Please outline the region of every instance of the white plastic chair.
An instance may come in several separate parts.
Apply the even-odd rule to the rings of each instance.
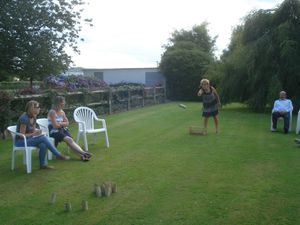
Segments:
[[[106,146],[109,147],[109,143],[107,131],[106,123],[104,119],[99,119],[91,108],[85,107],[79,107],[77,108],[76,108],[73,114],[74,119],[78,124],[78,131],[76,143],[77,141],[77,144],[80,138],[81,134],[83,134],[85,149],[87,151],[88,151],[88,147],[87,138],[86,134],[94,134],[94,144],[96,140],[96,133],[103,132],[105,133]],[[101,122],[102,127],[100,128],[96,128],[95,123],[97,121]]]
[[[49,133],[49,129],[48,128],[49,122],[47,118],[40,118],[36,120],[37,123],[42,131],[42,135],[43,134],[49,138],[51,143],[52,143],[54,147],[55,143],[55,142],[54,138],[50,137]],[[50,151],[48,151],[48,159],[51,160],[52,160],[52,152]]]
[[[298,112],[297,121],[296,130],[296,134],[299,134],[300,128],[300,109]]]
[[[292,111],[290,111],[290,121],[289,125],[290,123],[289,128],[289,133],[291,131],[292,127]],[[272,114],[272,112],[271,115],[271,127],[270,128],[272,132],[273,126]],[[278,118],[281,119],[283,119],[283,117]]]
[[[13,144],[12,155],[12,162],[11,169],[14,170],[15,168],[15,163],[16,151],[22,151],[23,153],[23,162],[26,166],[27,170],[27,173],[31,173],[32,171],[32,151],[36,150],[40,150],[36,147],[31,146],[27,146],[27,141],[24,134],[16,132],[16,126],[10,126],[6,129],[11,133],[12,137]],[[24,138],[24,147],[18,147],[15,145],[16,141],[16,136],[20,136]],[[47,161],[47,156],[46,159]]]

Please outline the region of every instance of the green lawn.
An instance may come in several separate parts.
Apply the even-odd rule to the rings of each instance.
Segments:
[[[51,225],[55,224],[114,225],[175,225],[296,225],[300,224],[300,149],[292,142],[295,137],[294,126],[291,134],[285,135],[281,131],[277,133],[270,133],[270,114],[251,113],[239,105],[225,106],[220,113],[220,134],[214,134],[213,120],[209,120],[209,134],[205,136],[192,136],[188,134],[188,127],[192,125],[202,125],[202,121],[199,103],[186,103],[187,109],[178,108],[177,103],[169,103],[135,110],[106,117],[111,147],[106,149],[103,135],[99,138],[96,145],[90,144],[90,150],[94,155],[91,161],[86,163],[80,161],[71,153],[72,160],[66,162],[55,160],[49,162],[57,170],[45,171],[38,170],[37,153],[33,155],[33,173],[27,175],[19,153],[15,172],[10,170],[11,140],[1,140],[0,173],[0,225]],[[108,198],[96,198],[93,193],[94,184],[112,180],[118,184],[118,192]],[[81,210],[81,200],[88,200],[89,210],[85,212]],[[64,203],[69,201],[72,205],[72,212],[64,213]],[[47,202],[54,191],[58,199],[52,206]],[[72,123],[71,131],[76,136],[76,125]],[[65,145],[60,145],[62,151],[66,151]],[[282,128],[282,120],[278,126]]]

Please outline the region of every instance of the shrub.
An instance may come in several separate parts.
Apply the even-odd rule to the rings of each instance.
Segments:
[[[57,89],[65,89],[68,91],[73,91],[84,88],[91,90],[96,89],[104,89],[108,87],[108,86],[105,82],[98,79],[92,77],[82,76],[77,76],[73,75],[69,76],[61,75],[57,76],[53,75],[49,75],[44,81],[44,86],[45,84],[46,88]]]
[[[10,104],[13,98],[12,97],[9,93],[4,91],[0,91],[0,132],[3,140],[5,137],[4,132],[10,123],[12,115],[12,113],[10,109]]]

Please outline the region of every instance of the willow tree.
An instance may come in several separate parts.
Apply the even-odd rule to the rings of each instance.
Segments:
[[[79,39],[79,34],[81,30],[83,21],[91,24],[91,20],[83,20],[81,17],[82,8],[85,3],[81,0],[58,0],[54,1],[44,0],[35,0],[31,1],[23,0],[2,0],[0,3],[0,50],[1,54],[0,61],[0,80],[5,80],[12,76],[18,76],[22,78],[31,80],[36,79],[40,79],[47,75],[60,72],[66,69],[71,62],[71,57],[66,53],[66,47],[78,53],[79,53],[77,46]]]
[[[244,18],[244,23],[234,30],[230,44],[228,49],[221,58],[222,62],[222,71],[225,77],[221,83],[222,87],[222,93],[224,100],[228,102],[237,100],[247,103],[251,109],[258,111],[262,110],[277,97],[279,91],[282,89],[286,90],[291,98],[295,100],[300,98],[300,68],[299,64],[300,56],[300,2],[297,0],[286,0],[281,5],[274,9],[268,10],[258,10],[252,12]]]

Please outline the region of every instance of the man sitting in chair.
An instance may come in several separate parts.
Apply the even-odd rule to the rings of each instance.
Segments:
[[[272,130],[273,132],[277,130],[277,121],[279,117],[283,117],[284,121],[284,133],[288,133],[290,125],[290,113],[292,112],[293,108],[292,101],[286,98],[286,93],[285,91],[281,91],[279,94],[279,99],[274,102],[274,105],[272,111]]]

